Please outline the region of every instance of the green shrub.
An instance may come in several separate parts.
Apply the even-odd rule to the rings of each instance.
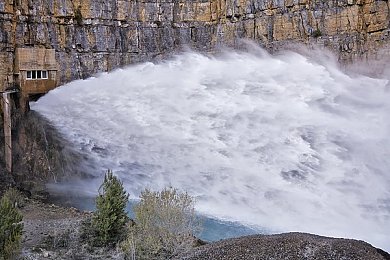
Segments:
[[[0,201],[0,259],[10,259],[12,256],[16,255],[20,247],[21,238],[23,229],[22,218],[21,214],[9,197],[9,193],[6,192]]]
[[[25,198],[20,191],[14,188],[9,188],[4,194],[3,196],[9,199],[12,205],[16,208],[20,208],[24,206],[25,202]]]
[[[74,13],[74,17],[77,23],[77,25],[81,25],[80,26],[83,24],[83,19],[81,11],[81,7],[80,5],[75,9]]]
[[[320,29],[318,28],[312,32],[312,36],[315,38],[321,37],[322,35],[322,33]]]
[[[103,245],[116,244],[121,238],[124,233],[125,226],[128,221],[128,217],[126,211],[125,211],[128,200],[128,196],[121,181],[117,177],[113,175],[112,171],[108,170],[105,176],[103,184],[99,187],[99,194],[96,199],[96,207],[97,209],[92,218],[92,229],[94,230],[96,235],[95,240],[95,245]]]
[[[181,193],[176,189],[168,188],[158,192],[153,192],[147,189],[141,193],[139,204],[134,207],[135,219],[135,224],[129,225],[128,230],[129,230],[127,238],[122,244],[122,248],[128,258],[136,259],[168,259],[193,247],[195,242],[195,235],[199,232],[201,227],[199,219],[195,216],[194,203],[194,199],[187,193]]]

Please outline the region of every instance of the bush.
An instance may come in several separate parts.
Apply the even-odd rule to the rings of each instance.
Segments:
[[[22,216],[18,210],[9,197],[9,193],[6,192],[0,201],[0,259],[9,259],[17,253],[20,247],[21,237],[22,237],[23,225],[21,222],[22,220]]]
[[[78,26],[79,24],[80,26],[83,25],[83,19],[81,11],[81,7],[80,5],[76,8],[78,9],[75,9],[74,14],[74,18],[76,21]]]
[[[322,35],[322,34],[321,30],[317,28],[317,29],[312,32],[312,36],[315,38],[321,37]]]
[[[194,199],[187,193],[179,193],[177,189],[169,188],[159,192],[153,192],[147,189],[141,193],[139,204],[134,207],[135,219],[135,224],[128,226],[129,231],[127,239],[122,244],[122,248],[127,256],[133,259],[168,259],[193,247],[196,239],[195,236],[200,230],[201,225],[198,219],[195,215],[194,206]]]
[[[96,234],[95,241],[95,245],[103,245],[116,244],[121,238],[125,231],[123,231],[128,220],[127,214],[125,210],[128,200],[128,196],[121,181],[117,177],[113,175],[112,171],[108,170],[105,176],[103,184],[99,187],[99,194],[96,199],[96,207],[97,209],[92,218],[91,225]]]
[[[24,207],[25,202],[25,198],[20,191],[14,188],[9,188],[4,194],[3,196],[8,198],[13,206],[16,208],[20,208]]]

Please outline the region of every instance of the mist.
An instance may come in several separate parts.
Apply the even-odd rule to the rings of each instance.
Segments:
[[[187,191],[197,199],[197,211],[203,214],[256,227],[266,228],[272,232],[302,231],[330,236],[361,239],[390,252],[390,87],[388,74],[378,78],[371,78],[357,73],[345,74],[329,54],[318,52],[314,58],[293,52],[286,52],[272,56],[260,49],[242,52],[227,50],[215,57],[188,51],[160,63],[143,63],[85,80],[72,82],[53,90],[30,106],[45,117],[73,144],[75,149],[87,153],[94,166],[90,173],[96,175],[96,181],[80,182],[83,192],[94,194],[106,169],[111,169],[120,177],[131,197],[136,198],[145,187],[156,190],[171,186]]]

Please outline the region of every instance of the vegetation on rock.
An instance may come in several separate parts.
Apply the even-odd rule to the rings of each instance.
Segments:
[[[22,216],[17,207],[17,203],[14,196],[17,192],[13,189],[9,189],[3,196],[0,201],[0,259],[9,259],[13,256],[16,255],[19,249],[22,235],[23,227],[22,220]]]
[[[79,24],[80,26],[83,25],[83,19],[81,11],[81,7],[80,5],[75,9],[74,14],[74,16],[78,26]]]
[[[312,36],[315,38],[321,37],[322,35],[322,34],[321,30],[317,28],[317,29],[312,32]]]

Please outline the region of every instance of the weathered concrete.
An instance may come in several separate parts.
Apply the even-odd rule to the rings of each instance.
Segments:
[[[389,1],[379,0],[172,0],[146,0],[140,1],[118,0],[3,0],[0,3],[0,82],[13,82],[13,66],[15,49],[19,47],[31,47],[52,48],[56,50],[56,58],[59,63],[59,84],[79,78],[85,78],[97,72],[108,71],[120,66],[149,59],[169,52],[184,44],[198,50],[212,50],[221,45],[236,46],[239,38],[251,39],[271,50],[292,42],[321,45],[333,49],[343,61],[390,56]]]
[[[10,173],[12,172],[12,135],[11,114],[11,106],[10,95],[12,94],[4,92],[6,93],[2,93],[2,103],[3,119],[4,125],[3,123],[4,130],[5,158],[5,163],[7,171]]]

